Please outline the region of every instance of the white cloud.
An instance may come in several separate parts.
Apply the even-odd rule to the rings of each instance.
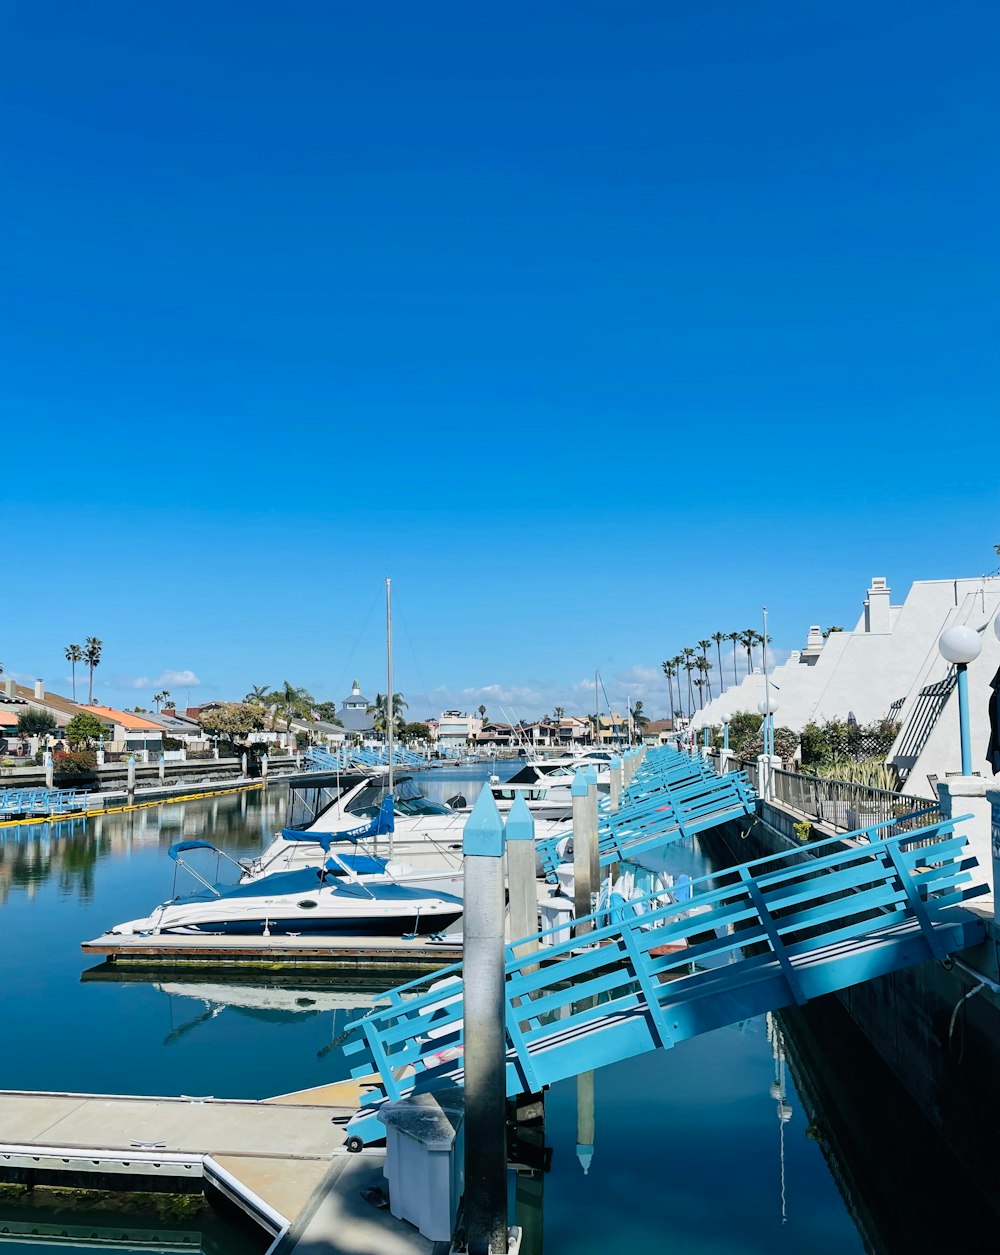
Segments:
[[[153,689],[168,688],[172,685],[178,688],[189,688],[200,687],[202,683],[199,677],[191,670],[179,670],[165,669],[158,678],[153,679],[147,676],[128,676],[116,675],[111,678],[110,687],[117,689]]]

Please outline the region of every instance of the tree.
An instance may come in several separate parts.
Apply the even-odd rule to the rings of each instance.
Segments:
[[[17,723],[17,733],[22,736],[45,736],[55,731],[57,726],[56,718],[49,712],[29,709],[19,715]]]
[[[259,706],[245,703],[224,703],[213,709],[202,711],[198,718],[199,725],[206,731],[217,735],[226,734],[233,739],[239,738],[244,739],[252,732],[262,730],[265,721],[263,709]]]
[[[375,730],[385,735],[387,728],[386,714],[388,705],[386,695],[377,692],[374,702],[367,707],[367,713],[375,716],[374,722]],[[393,694],[392,707],[392,725],[394,730],[402,721],[402,712],[408,705],[402,694],[397,692]]]
[[[478,707],[478,713],[481,720],[485,721],[487,711],[487,707],[483,704]]]
[[[85,641],[84,659],[88,665],[89,675],[88,704],[93,704],[93,671],[100,664],[103,647],[103,642],[95,636],[88,636]]]
[[[673,678],[677,674],[673,664],[670,660],[666,660],[661,663],[663,672],[668,684],[669,708],[672,712],[674,709]]]
[[[632,718],[634,726],[641,732],[644,727],[649,723],[649,719],[644,712],[642,700],[637,700],[634,705],[632,712]]]
[[[244,702],[248,704],[257,704],[265,707],[269,705],[270,697],[270,688],[266,686],[253,686],[251,690],[244,698]]]
[[[712,634],[711,638],[717,647],[717,655],[719,674],[719,680],[720,696],[724,690],[724,685],[723,668],[721,654],[721,642],[726,639],[726,634],[720,631],[717,631]]]
[[[84,652],[79,644],[71,644],[65,648],[65,656],[67,660],[71,662],[72,687],[73,701],[76,702],[75,671],[76,664],[84,660]]]
[[[698,703],[699,709],[703,709],[703,688],[705,684],[705,680],[700,676],[693,681],[694,687],[696,688],[698,695]]]
[[[694,710],[694,694],[692,686],[692,673],[695,665],[693,661],[696,655],[696,651],[690,647],[685,647],[682,652],[683,656],[682,665],[687,672],[688,682],[689,709],[688,710],[689,717],[693,716]]]
[[[410,742],[415,741],[426,741],[430,739],[430,731],[429,727],[426,723],[418,722],[404,723],[399,729],[399,735],[402,740]]]
[[[559,722],[565,715],[565,709],[559,705],[553,708],[552,718],[555,722]]]
[[[708,673],[712,670],[713,665],[704,654],[701,658],[696,659],[695,666],[699,673],[703,681],[703,685],[707,692],[709,700],[711,700],[712,694],[711,681]]]
[[[733,653],[733,666],[734,686],[738,685],[737,666],[737,644],[741,641],[741,636],[739,632],[734,631],[726,633],[726,639],[732,643]]]
[[[74,715],[67,725],[66,732],[70,745],[74,747],[82,745],[89,748],[93,742],[103,740],[108,727],[94,715],[87,711],[81,711]]]
[[[159,713],[161,704],[171,697],[169,691],[164,690],[153,695],[153,699],[156,707],[156,713]]]
[[[335,702],[330,701],[315,704],[314,712],[318,717],[326,722],[339,726],[343,726],[337,711],[337,706]]]
[[[753,649],[757,640],[757,632],[753,629],[745,629],[739,636],[739,640],[747,655],[747,675],[753,672]]]
[[[272,692],[268,698],[274,716],[284,719],[287,728],[293,718],[311,720],[315,700],[306,688],[293,686],[289,681],[285,680],[280,688]]]

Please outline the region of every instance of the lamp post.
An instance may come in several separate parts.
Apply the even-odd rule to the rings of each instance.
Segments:
[[[972,772],[968,704],[967,665],[979,656],[983,643],[978,632],[966,625],[956,625],[942,633],[938,642],[939,651],[946,660],[956,666],[959,712],[961,759],[962,776],[970,776]],[[1000,630],[995,622],[995,629],[1000,638]]]
[[[722,722],[723,740],[723,749],[727,751],[729,750],[729,739],[730,721],[728,717],[724,717]]]
[[[768,694],[758,705],[758,711],[764,716],[763,733],[763,752],[770,757],[774,754],[774,714],[778,708],[779,703],[775,697]]]

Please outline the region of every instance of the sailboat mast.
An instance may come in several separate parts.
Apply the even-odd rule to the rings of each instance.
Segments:
[[[389,752],[389,793],[393,792],[393,581],[385,580],[385,667],[386,675],[385,682],[389,690],[385,697],[385,745]],[[389,840],[391,849],[391,836]]]
[[[600,708],[598,688],[599,673],[595,667],[595,745],[600,745]]]

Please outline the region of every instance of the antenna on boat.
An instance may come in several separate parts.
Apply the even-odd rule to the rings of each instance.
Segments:
[[[394,782],[393,767],[393,673],[391,607],[391,579],[386,577],[386,628],[387,650],[387,681],[386,740],[388,755],[388,795],[392,799]],[[393,832],[390,828],[389,837],[389,857],[391,861],[394,853],[393,844]]]

